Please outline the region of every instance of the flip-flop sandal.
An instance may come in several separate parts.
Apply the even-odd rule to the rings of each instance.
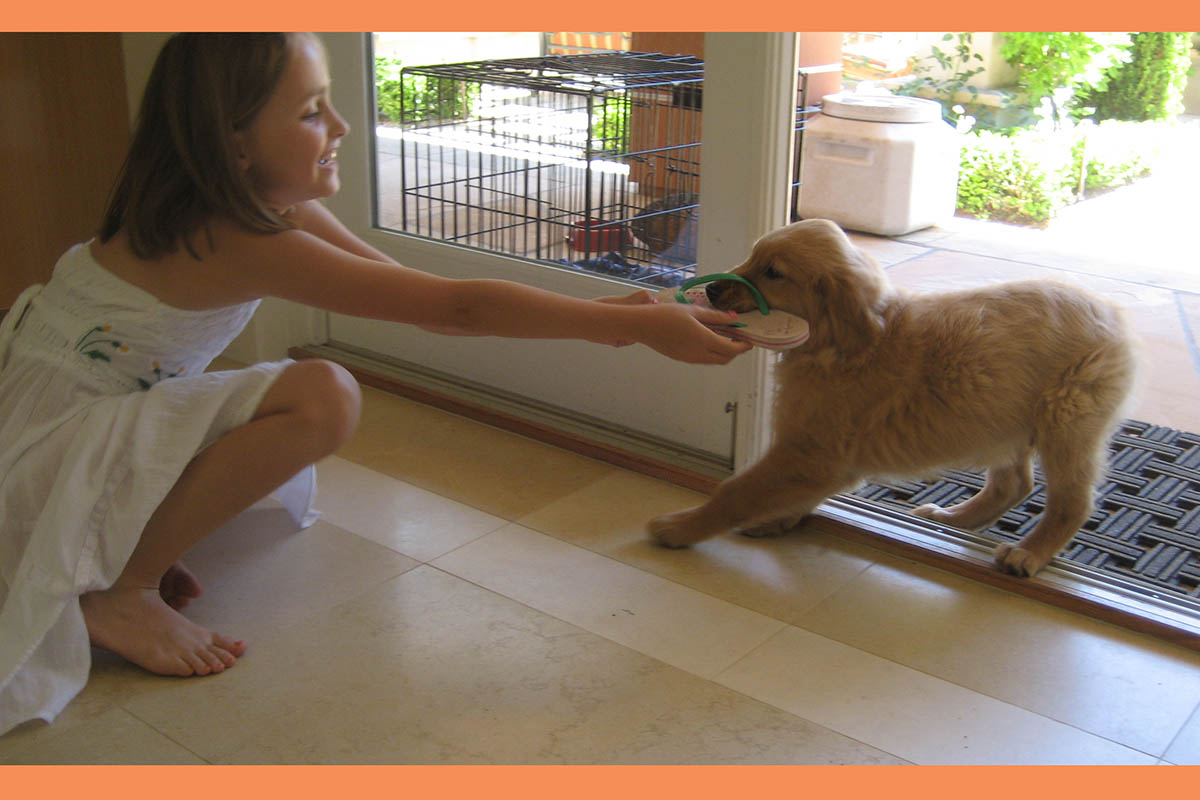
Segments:
[[[777,350],[787,350],[803,344],[809,337],[809,326],[806,320],[779,310],[771,310],[757,288],[741,276],[731,273],[715,273],[690,279],[676,289],[665,289],[655,295],[659,301],[677,302],[711,307],[706,292],[700,285],[721,280],[731,280],[740,283],[749,289],[759,310],[740,313],[735,321],[727,324],[706,324],[710,329],[729,338],[748,342],[756,346]]]

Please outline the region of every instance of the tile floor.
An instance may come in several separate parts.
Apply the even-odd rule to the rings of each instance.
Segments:
[[[726,536],[685,552],[650,546],[641,529],[647,517],[702,500],[697,494],[368,388],[363,426],[341,452],[319,464],[321,522],[294,534],[282,509],[264,501],[201,543],[188,558],[207,590],[188,610],[192,619],[249,641],[250,651],[226,674],[198,679],[161,679],[97,650],[90,684],[53,725],[30,723],[0,739],[0,763],[480,763],[1113,764],[1200,763],[1200,655],[811,530],[768,542]]]
[[[323,519],[302,533],[291,533],[281,508],[264,501],[204,541],[188,559],[207,587],[188,615],[251,644],[245,658],[223,675],[199,679],[157,678],[97,650],[91,682],[53,725],[28,724],[0,739],[0,763],[393,763],[1200,764],[1200,654],[808,529],[768,542],[725,536],[684,552],[650,546],[641,528],[648,517],[702,500],[692,492],[369,389],[361,428],[341,452],[319,464]],[[963,220],[898,239],[855,237],[886,264],[895,282],[918,288],[956,286],[1013,275],[1049,275],[1077,280],[1129,303],[1149,346],[1151,386],[1135,414],[1161,423],[1200,431],[1200,376],[1194,333],[1200,325],[1200,274],[1195,255],[1195,229],[1178,209],[1135,198],[1113,211],[1106,229],[1030,231]]]

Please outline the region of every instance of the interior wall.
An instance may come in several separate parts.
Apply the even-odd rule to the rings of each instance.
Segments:
[[[98,227],[106,200],[128,145],[130,130],[120,34],[103,33],[0,33],[0,94],[5,112],[0,115],[0,173],[3,177],[5,211],[0,216],[0,241],[6,242],[0,269],[0,308],[7,308],[25,287],[47,280],[58,257],[71,245],[91,237]]]
[[[160,32],[138,32],[120,34],[123,56],[127,101],[131,123],[138,110],[143,93],[155,60],[162,46],[172,34]]]

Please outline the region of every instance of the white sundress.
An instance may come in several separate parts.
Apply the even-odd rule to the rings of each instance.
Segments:
[[[52,720],[86,684],[91,662],[89,639],[78,601],[80,594],[110,587],[122,571],[148,519],[194,456],[221,435],[249,421],[265,392],[290,361],[266,363],[239,370],[203,373],[248,322],[259,302],[205,310],[180,310],[167,304],[100,267],[86,243],[74,246],[60,259],[48,284],[27,290],[0,324],[0,735],[28,719]],[[275,492],[300,528],[314,522],[315,472],[310,465]]]

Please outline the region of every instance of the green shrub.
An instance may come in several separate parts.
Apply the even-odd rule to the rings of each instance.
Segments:
[[[594,152],[620,154],[628,151],[630,122],[630,97],[625,91],[617,91],[596,98],[594,106],[591,133],[591,147]]]
[[[957,205],[959,212],[973,217],[1042,227],[1063,207],[1070,202],[1069,177],[1071,162],[1071,148],[1065,145],[1061,136],[1043,134],[1032,130],[1023,130],[1011,134],[982,130],[966,134],[961,155]]]
[[[1063,121],[1075,91],[1088,87],[1103,87],[1108,67],[1126,58],[1129,36],[1121,33],[1046,32],[1008,32],[1003,34],[1001,54],[1016,70],[1018,86],[1025,91],[1030,107],[1036,109],[1046,102],[1050,105],[1050,117],[1055,126]]]
[[[1189,53],[1191,34],[1174,32],[1138,32],[1131,35],[1130,60],[1106,69],[1104,88],[1087,90],[1080,93],[1077,104],[1087,108],[1084,112],[1096,120],[1126,120],[1137,121],[1164,120],[1183,111],[1182,96],[1191,67]]]
[[[480,90],[478,85],[452,80],[403,73],[401,59],[376,55],[375,60],[375,80],[379,122],[400,122],[403,113],[406,121],[412,123],[461,119],[469,116]]]
[[[401,109],[401,83],[400,78],[401,60],[394,58],[375,55],[375,84],[378,121],[399,121]]]
[[[1087,123],[1051,132],[1029,129],[1018,129],[1002,132],[979,130],[964,135],[960,163],[957,209],[962,215],[1040,227],[1047,225],[1061,209],[1078,199],[1081,182],[1085,194],[1121,186],[1150,172],[1169,127],[1161,124],[1107,121],[1098,125]]]

